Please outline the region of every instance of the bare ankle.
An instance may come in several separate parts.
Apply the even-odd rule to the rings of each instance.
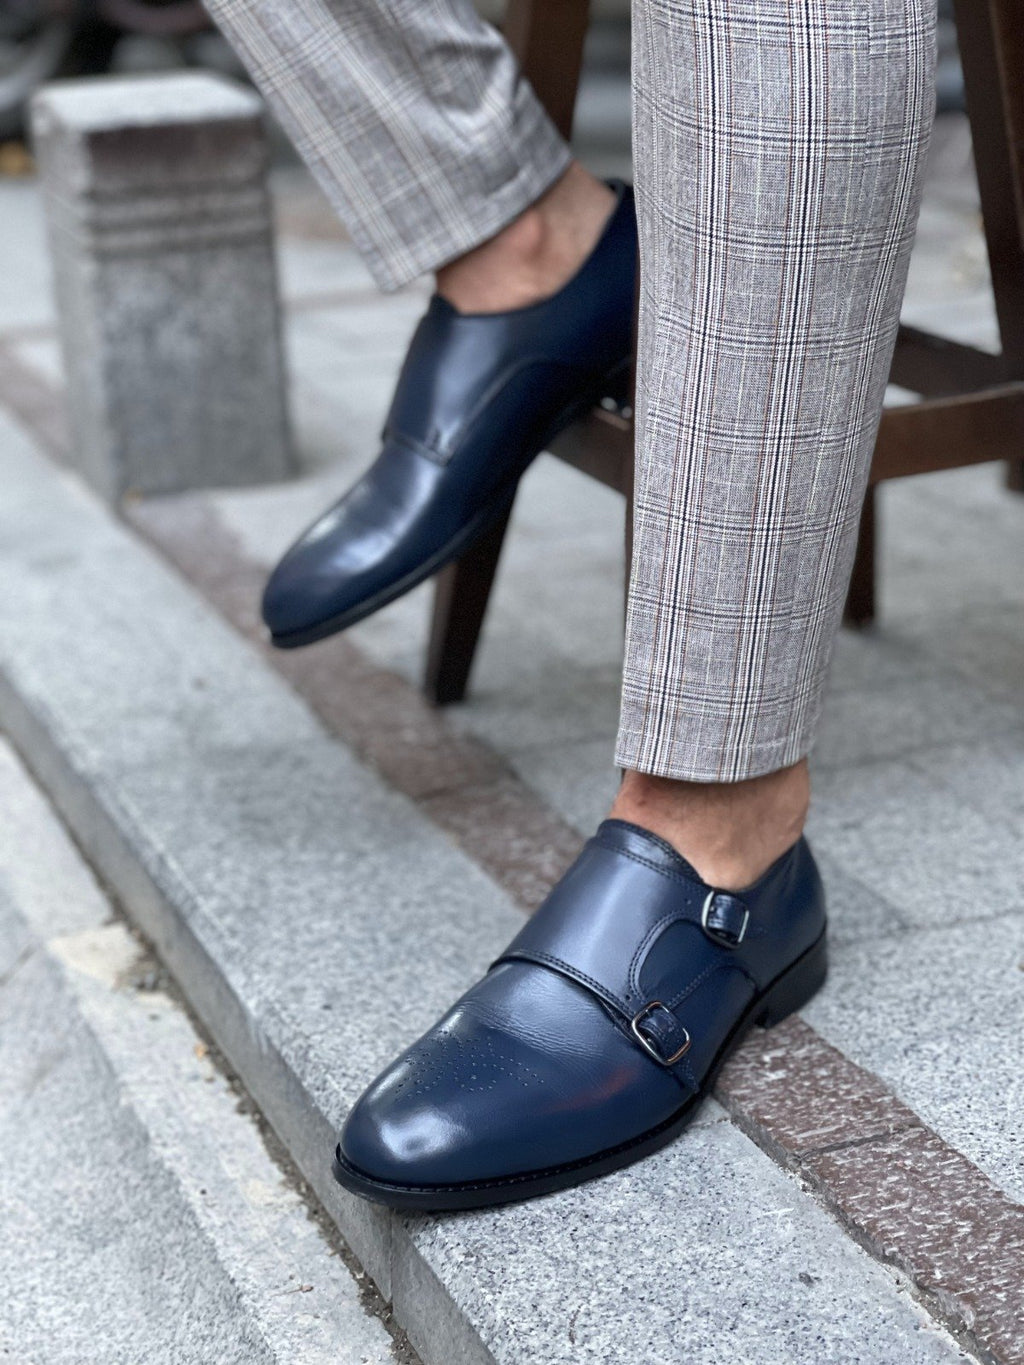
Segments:
[[[612,817],[628,820],[662,837],[681,853],[706,882],[722,889],[738,891],[751,884],[800,838],[807,815],[810,790],[806,760],[791,767],[738,783],[694,783],[658,777],[627,771],[611,812]]]
[[[461,312],[496,312],[527,306],[555,293],[573,276],[593,249],[614,206],[614,196],[608,188],[574,160],[568,170],[544,196],[492,238],[437,271],[437,291]]]

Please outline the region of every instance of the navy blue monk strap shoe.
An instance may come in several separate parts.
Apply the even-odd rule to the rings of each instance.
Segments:
[[[402,1209],[451,1210],[512,1202],[565,1188],[628,1165],[671,1141],[693,1118],[726,1057],[753,1025],[771,1026],[802,1006],[821,987],[826,971],[824,894],[812,852],[803,838],[750,887],[738,894],[715,890],[663,840],[627,822],[608,820],[486,976],[375,1082],[356,1104],[344,1127],[332,1169],[342,1186],[367,1198]]]
[[[499,314],[462,314],[435,294],[411,341],[385,427],[381,453],[355,486],[299,539],[272,573],[264,593],[263,616],[276,646],[306,645],[352,625],[412,588],[456,557],[510,506],[520,475],[561,429],[606,397],[625,401],[630,374],[637,245],[633,192],[617,184],[618,202],[593,252],[575,276],[558,293],[534,305]]]

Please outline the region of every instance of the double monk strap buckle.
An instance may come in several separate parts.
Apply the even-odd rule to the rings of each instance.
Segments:
[[[679,1024],[670,1010],[660,1001],[652,1001],[644,1006],[632,1019],[630,1025],[631,1032],[647,1053],[659,1064],[668,1067],[678,1062],[687,1052],[691,1045],[691,1038],[687,1030]],[[681,1034],[682,1043],[671,1055],[665,1056],[659,1051],[652,1040],[641,1031],[641,1024],[647,1019],[653,1016],[658,1011],[662,1011],[671,1017],[674,1032]]]
[[[743,942],[746,935],[750,917],[748,908],[739,898],[726,892],[711,891],[704,901],[701,918],[701,926],[705,934],[714,942],[733,949]]]

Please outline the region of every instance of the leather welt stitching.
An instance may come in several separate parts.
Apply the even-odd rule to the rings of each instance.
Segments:
[[[700,919],[695,907],[691,906],[687,912],[676,912],[664,916],[652,926],[639,945],[631,961],[628,974],[629,986],[633,997],[639,1000],[643,998],[638,975],[641,965],[641,960],[662,932],[676,923],[690,924],[697,928],[701,928]],[[714,947],[723,952],[735,954],[735,947],[717,941],[705,935],[706,940]],[[756,927],[752,930],[748,930],[747,938],[765,936],[765,931]],[[749,975],[739,963],[731,962],[733,966]],[[719,965],[729,966],[730,962],[726,961]]]
[[[444,468],[450,461],[452,453],[431,443],[404,432],[388,427],[383,436],[383,440],[393,445],[399,446],[429,461],[440,468]]]
[[[708,979],[718,971],[724,964],[710,963],[686,986],[667,1002],[667,1006],[671,1012],[695,991]]]
[[[674,1075],[677,1070],[682,1072],[682,1079],[686,1081],[693,1093],[699,1093],[700,1089],[700,1084],[693,1070],[690,1058],[686,1055],[676,1067],[672,1069]]]

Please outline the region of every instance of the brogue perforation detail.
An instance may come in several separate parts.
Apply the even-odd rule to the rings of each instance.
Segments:
[[[486,1091],[495,1089],[501,1079],[511,1079],[524,1087],[544,1084],[544,1078],[519,1059],[497,1049],[491,1039],[475,1039],[467,1041],[452,1033],[441,1033],[433,1039],[430,1046],[418,1049],[406,1059],[411,1071],[395,1088],[395,1094],[411,1086],[413,1095],[428,1095],[439,1083],[452,1084],[446,1053],[454,1049],[468,1070],[467,1078],[456,1083],[462,1091]]]

